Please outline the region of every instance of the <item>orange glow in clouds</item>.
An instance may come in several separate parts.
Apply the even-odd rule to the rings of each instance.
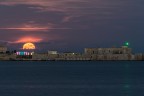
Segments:
[[[46,31],[50,28],[44,27],[22,27],[20,28],[0,28],[1,29],[11,30],[15,30],[28,31]]]
[[[44,27],[42,28],[35,27],[33,28],[4,28],[7,29],[12,30],[16,30],[29,31],[44,31],[49,29]],[[2,28],[1,27],[1,29],[2,29]]]
[[[21,38],[13,43],[20,43],[33,42],[41,42],[42,40],[42,39],[34,37],[25,37]]]
[[[27,31],[33,31],[31,32],[36,31],[47,31],[52,27],[50,26],[44,26],[37,24],[26,24],[19,26],[15,27],[1,28],[0,29],[1,30],[14,30]]]

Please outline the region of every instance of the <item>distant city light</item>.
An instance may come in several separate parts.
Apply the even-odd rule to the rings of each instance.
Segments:
[[[33,55],[35,53],[33,52],[16,52],[16,55],[24,56],[29,55]]]

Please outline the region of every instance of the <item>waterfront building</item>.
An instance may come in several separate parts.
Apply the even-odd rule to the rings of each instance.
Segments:
[[[111,54],[111,55],[116,54],[132,54],[132,49],[125,46],[120,47],[122,48],[85,48],[85,54],[90,54],[91,55],[96,54],[100,55]]]
[[[58,54],[58,52],[56,51],[48,51],[48,54]]]
[[[8,48],[4,46],[0,46],[0,53],[6,53],[7,49]]]
[[[0,54],[0,60],[16,60],[16,55],[14,54]]]
[[[144,55],[140,53],[139,54],[135,54],[135,60],[144,60],[143,56],[144,58]]]
[[[59,54],[59,58],[56,59],[58,60],[90,60],[90,55],[83,54],[79,53],[67,52]]]
[[[48,53],[36,53],[32,55],[32,60],[48,60]]]
[[[34,50],[25,50],[21,51],[13,52],[10,54],[8,54],[7,48],[3,46],[0,46],[0,52],[1,52],[0,56],[0,60],[144,60],[144,54],[140,53],[141,54],[132,54],[132,49],[127,46],[123,46],[120,48],[113,48],[115,47],[111,48],[86,48],[84,49],[84,53],[79,53],[69,52],[59,53],[56,51],[50,51],[43,53],[37,53],[32,51]]]
[[[128,46],[123,46],[120,48],[85,48],[85,53],[83,53],[91,56],[91,60],[133,60],[134,59],[134,55],[132,53],[132,49],[127,47]]]

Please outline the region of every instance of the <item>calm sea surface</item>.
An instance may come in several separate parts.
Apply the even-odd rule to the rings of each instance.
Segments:
[[[140,61],[66,61],[58,61],[40,62],[36,62],[28,61],[30,62],[14,61],[2,61],[4,62],[0,62],[0,96],[144,96],[144,62]]]

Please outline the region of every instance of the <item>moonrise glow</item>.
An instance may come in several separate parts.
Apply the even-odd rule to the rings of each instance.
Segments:
[[[144,45],[138,42],[144,41],[143,35],[144,37],[144,10],[143,12],[144,6],[143,7],[144,2],[141,0],[1,0],[0,3],[0,44],[6,44],[9,48],[16,49],[20,49],[24,43],[31,42],[37,46],[37,50],[42,50],[46,49],[50,50],[67,51],[71,50],[72,51],[80,51],[84,49],[82,48],[89,47],[110,47],[114,46],[119,47],[126,41],[130,42],[130,46],[137,52],[143,52]]]

